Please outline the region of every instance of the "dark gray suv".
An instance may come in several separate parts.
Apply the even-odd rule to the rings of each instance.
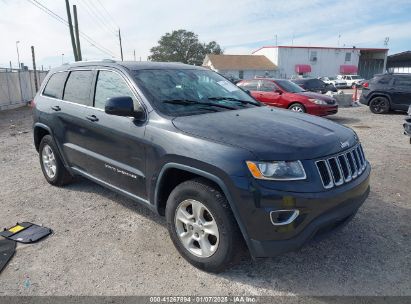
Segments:
[[[34,100],[34,140],[44,175],[50,184],[60,186],[72,181],[74,176],[80,175],[126,196],[166,217],[170,236],[180,254],[196,267],[217,273],[238,260],[245,247],[255,257],[269,257],[299,248],[314,236],[341,226],[351,219],[368,195],[370,168],[358,138],[351,129],[318,117],[264,106],[219,74],[204,68],[174,63],[101,62],[80,62],[51,70]]]

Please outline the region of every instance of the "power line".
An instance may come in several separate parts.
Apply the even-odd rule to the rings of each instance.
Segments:
[[[100,5],[106,14],[109,18],[116,28],[120,28],[119,27],[112,16],[105,7],[100,0],[97,0],[97,1]]]
[[[26,0],[30,3],[34,5],[41,10],[64,25],[69,26],[67,21],[63,18],[58,15],[36,0]],[[86,34],[80,31],[80,35],[86,40],[93,46],[98,49],[102,52],[109,55],[113,57],[115,57],[111,51],[98,43],[96,41]]]
[[[96,10],[91,6],[85,0],[81,2],[79,2],[85,10],[88,15],[90,16],[94,23],[100,27],[104,30],[111,35],[114,35],[116,32],[116,30],[109,27],[104,19],[105,18],[100,17]]]

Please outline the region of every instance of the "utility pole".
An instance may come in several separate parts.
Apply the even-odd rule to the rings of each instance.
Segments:
[[[9,61],[10,69],[11,72],[12,70],[12,63],[13,62]]]
[[[75,35],[76,39],[77,53],[78,60],[81,61],[82,59],[81,48],[80,44],[79,31],[78,21],[77,14],[77,9],[76,5],[73,5],[74,22],[75,28]]]
[[[35,55],[34,46],[31,46],[32,57],[33,65],[34,79],[35,89],[36,93],[38,90],[38,86],[37,73],[36,68]]]
[[[71,16],[69,0],[65,0],[66,5],[67,17],[69,25],[70,34],[72,46],[75,61],[78,61],[76,46],[74,35],[73,26]]]
[[[20,64],[19,51],[18,45],[20,42],[21,41],[16,41],[16,46],[18,61],[18,69],[20,69],[21,68]]]
[[[134,60],[135,61],[136,61],[136,57],[135,48],[133,52]]]
[[[121,59],[123,62],[123,52],[122,45],[121,34],[120,29],[118,30],[119,42],[121,54]]]

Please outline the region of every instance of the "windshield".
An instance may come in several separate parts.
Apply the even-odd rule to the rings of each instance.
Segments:
[[[196,69],[151,69],[149,70],[134,70],[133,75],[135,80],[146,96],[157,110],[166,115],[174,116],[191,115],[209,112],[225,111],[250,107],[261,106],[262,105],[241,89],[220,75],[212,71]]]
[[[306,91],[296,84],[288,80],[276,80],[276,82],[281,88],[287,92],[294,93],[305,92],[303,91]]]
[[[336,80],[336,78],[334,77],[328,77],[328,80],[333,81],[331,80]]]
[[[351,78],[352,79],[360,79],[360,76],[356,75],[352,75]]]

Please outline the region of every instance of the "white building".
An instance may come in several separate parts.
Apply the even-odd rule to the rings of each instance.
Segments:
[[[276,77],[289,78],[295,75],[307,75],[312,77],[329,76],[334,76],[340,74],[359,74],[367,79],[378,73],[382,73],[385,71],[388,49],[366,48],[347,48],[304,46],[265,46],[253,52],[254,55],[264,55],[269,59],[278,67]]]
[[[257,76],[264,77],[271,77],[275,76],[276,65],[265,56],[260,55],[221,55],[207,54],[202,65],[211,69],[231,79],[251,79]]]

